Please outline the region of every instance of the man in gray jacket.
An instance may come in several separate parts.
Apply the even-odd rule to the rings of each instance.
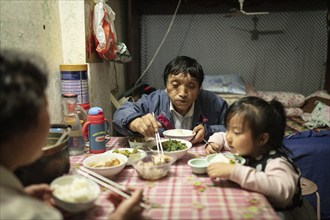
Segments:
[[[224,122],[224,115],[229,105],[224,100],[215,94],[201,88],[204,78],[204,73],[202,67],[196,60],[186,56],[178,56],[171,61],[165,68],[163,77],[166,88],[165,90],[157,90],[148,95],[143,95],[140,99],[135,102],[128,101],[118,108],[114,114],[113,121],[113,125],[115,130],[123,135],[131,135],[140,134],[146,137],[153,137],[158,130],[161,134],[165,130],[176,128],[187,129],[193,130],[196,134],[191,143],[198,143],[212,135],[214,132],[225,131]]]

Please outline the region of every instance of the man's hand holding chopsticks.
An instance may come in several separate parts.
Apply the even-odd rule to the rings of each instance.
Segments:
[[[145,137],[154,137],[155,133],[159,131],[157,130],[162,126],[161,123],[156,120],[154,116],[150,113],[147,114],[141,117],[136,118],[130,122],[129,127],[130,130],[134,132],[138,132],[139,133]]]

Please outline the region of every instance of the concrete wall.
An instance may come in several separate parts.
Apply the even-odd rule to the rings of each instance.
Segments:
[[[49,98],[49,106],[52,122],[59,121],[60,119],[59,107],[60,99],[60,94],[59,90],[60,86],[60,80],[58,72],[58,65],[63,62],[62,44],[59,5],[57,1],[14,1],[0,1],[0,42],[1,48],[17,48],[38,54],[45,58],[50,71],[49,74],[49,86],[48,90]]]
[[[49,85],[48,89],[49,109],[52,123],[57,123],[62,121],[60,78],[59,64],[77,64],[86,63],[85,42],[85,23],[84,0],[61,1],[37,0],[22,1],[20,0],[12,0],[10,1],[0,1],[0,48],[18,48],[41,55],[46,61],[49,68]],[[106,62],[102,63],[88,63],[89,77],[89,96],[91,106],[98,106],[103,108],[106,117],[110,120],[113,110],[110,100],[110,92],[118,83],[118,92],[114,94],[115,96],[121,94],[125,91],[124,84],[124,77],[125,65]],[[110,5],[116,14],[115,24],[117,33],[118,40],[125,41],[124,24],[126,17],[125,11],[126,1],[118,0],[112,0]],[[118,80],[116,84],[113,75],[114,65],[116,65]]]

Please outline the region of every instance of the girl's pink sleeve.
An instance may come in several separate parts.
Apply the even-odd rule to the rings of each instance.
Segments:
[[[284,159],[280,158],[276,158],[269,161],[264,172],[260,171],[256,171],[256,169],[246,166],[239,164],[235,164],[234,171],[230,177],[230,180],[239,184],[243,188],[261,193],[265,195],[269,201],[271,203],[277,207],[285,207],[289,205],[295,193],[297,188],[297,184],[299,176],[294,170],[290,163]]]
[[[226,140],[226,133],[224,132],[217,132],[215,133],[209,137],[208,142],[218,144],[220,147],[221,145],[221,151],[230,151],[230,149]]]

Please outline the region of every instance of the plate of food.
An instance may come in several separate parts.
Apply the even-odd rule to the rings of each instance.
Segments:
[[[127,157],[128,159],[126,165],[132,165],[132,162],[140,159],[146,155],[146,152],[143,150],[136,148],[118,148],[108,151],[111,153],[116,153],[121,154]]]
[[[95,172],[102,176],[109,177],[113,176],[117,174],[123,170],[128,161],[127,157],[121,154],[109,152],[104,153],[91,155],[87,157],[83,160],[83,166],[90,170]]]
[[[130,148],[147,149],[155,144],[155,139],[152,137],[145,137],[135,136],[132,136],[128,137],[128,140]]]
[[[132,164],[138,175],[140,177],[146,180],[157,180],[162,178],[166,176],[170,170],[171,166],[176,160],[176,156],[174,155],[170,155],[166,153],[165,152],[163,156],[157,153],[151,152],[147,152],[146,155],[139,160],[134,161]]]

